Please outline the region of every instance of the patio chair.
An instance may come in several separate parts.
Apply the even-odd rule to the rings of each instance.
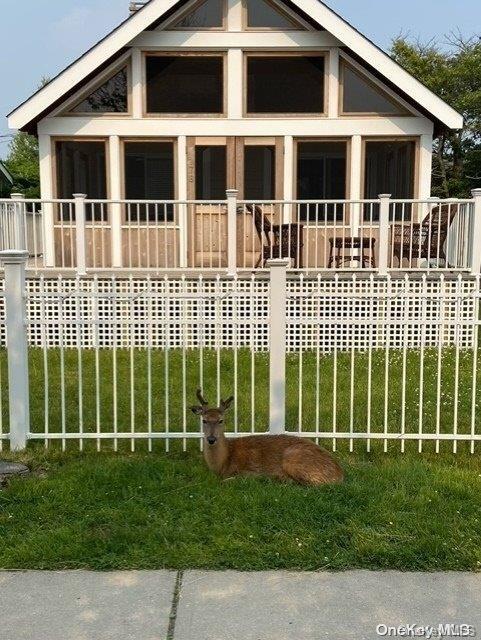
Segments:
[[[391,241],[394,267],[394,258],[397,257],[400,268],[405,257],[410,263],[414,259],[425,259],[429,262],[433,260],[443,261],[445,267],[447,264],[447,259],[445,247],[450,227],[459,210],[459,205],[447,203],[434,207],[421,223],[407,221],[403,224],[396,223],[391,225]]]
[[[272,224],[269,219],[263,212],[260,206],[250,204],[245,206],[245,210],[253,216],[256,230],[261,246],[260,254],[255,267],[264,266],[267,260],[273,258],[290,258],[293,260],[294,268],[302,268],[303,230],[302,225],[296,223]]]

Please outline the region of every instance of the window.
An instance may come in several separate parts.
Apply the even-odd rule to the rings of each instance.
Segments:
[[[195,198],[198,200],[224,200],[226,196],[227,180],[227,150],[225,145],[220,146],[196,146],[195,151]]]
[[[171,200],[175,199],[174,190],[174,147],[172,142],[125,142],[124,146],[125,162],[125,197],[129,200]],[[144,207],[128,207],[127,212],[133,220],[145,220],[148,212],[148,220],[161,222],[173,220],[173,205],[157,205],[151,204]]]
[[[126,67],[119,71],[69,111],[73,113],[128,113],[128,75]]]
[[[263,0],[245,0],[247,16],[247,28],[258,29],[266,28],[267,29],[276,29],[280,30],[289,29],[302,29],[304,28],[282,12],[269,3]]]
[[[207,0],[199,4],[191,11],[182,17],[172,28],[177,29],[209,29],[222,28],[224,23],[224,0]]]
[[[414,198],[415,154],[416,147],[414,141],[367,141],[365,145],[365,174],[364,199],[377,199],[379,194],[388,193],[394,198],[409,199]],[[379,216],[379,209],[377,204],[373,211],[373,219],[377,220]],[[369,215],[366,208],[365,216]],[[405,207],[405,214],[409,213]]]
[[[297,143],[297,196],[299,200],[341,200],[346,198],[347,152],[347,143],[340,141],[307,141]],[[313,216],[318,215],[320,221],[337,219],[342,220],[343,216],[342,208],[333,204],[326,207],[320,207],[316,214],[313,209],[301,204],[299,213],[301,220],[306,220],[309,212],[309,217],[312,221]]]
[[[244,147],[244,198],[250,200],[271,200],[275,199],[275,146],[254,146],[248,145]]]
[[[324,113],[324,56],[277,56],[247,57],[247,112],[251,114],[275,113],[300,114],[308,113],[317,115]]]
[[[348,114],[353,113],[366,113],[390,115],[405,115],[407,111],[381,90],[348,65],[342,63],[342,113]]]
[[[106,156],[105,143],[101,141],[56,141],[56,150],[57,197],[61,199],[71,199],[74,193],[85,193],[89,199],[106,199],[107,195],[106,182]],[[92,212],[96,220],[103,220],[101,205],[87,206],[86,218],[92,220]],[[63,215],[67,220],[70,213],[63,207]]]
[[[147,112],[153,114],[166,114],[187,113],[208,114],[223,113],[223,56],[146,56],[147,105]]]

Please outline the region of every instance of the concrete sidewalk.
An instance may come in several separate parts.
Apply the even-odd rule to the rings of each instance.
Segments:
[[[455,630],[460,638],[474,627],[481,636],[481,574],[455,573],[422,574],[413,573],[353,571],[342,573],[314,573],[268,572],[253,573],[188,571],[181,573],[162,571],[134,571],[103,573],[74,571],[70,572],[0,572],[0,640],[319,640],[371,640],[384,637],[396,637],[386,627],[417,624],[418,636],[405,634],[397,637],[430,637],[427,630],[419,636],[420,626],[445,624],[472,625]]]

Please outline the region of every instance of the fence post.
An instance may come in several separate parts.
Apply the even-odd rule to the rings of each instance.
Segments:
[[[25,198],[24,194],[20,193],[11,193],[10,197],[13,201],[14,208],[10,226],[10,236],[9,249],[16,250],[22,250],[26,249],[25,242],[25,222],[24,217],[25,205],[21,203]]]
[[[277,434],[285,432],[285,406],[286,400],[285,396],[286,380],[286,297],[287,269],[290,265],[290,259],[279,258],[267,260],[266,266],[270,269],[270,342],[269,346],[270,352],[270,363],[269,367],[270,377],[269,404],[269,434]]]
[[[227,236],[228,240],[227,245],[227,250],[228,270],[229,274],[233,274],[236,272],[237,264],[237,203],[238,191],[234,189],[230,189],[226,191],[227,203]]]
[[[25,449],[30,425],[29,406],[29,386],[26,319],[25,296],[25,268],[28,257],[28,251],[5,250],[0,252],[0,259],[4,265],[5,307],[6,323],[6,337],[8,365],[9,412],[10,426],[10,447],[12,451],[19,451]]]
[[[471,272],[478,275],[481,271],[481,188],[471,190],[474,201],[473,212],[474,217],[473,232],[472,258],[471,265]]]
[[[85,204],[86,194],[73,194],[75,201],[75,221],[76,243],[76,253],[77,271],[78,275],[86,275],[86,249],[85,226],[86,219],[85,208]]]
[[[389,231],[389,222],[390,202],[391,194],[381,194],[378,196],[380,201],[379,224],[379,255],[378,259],[379,271],[380,275],[386,275],[388,268]]]

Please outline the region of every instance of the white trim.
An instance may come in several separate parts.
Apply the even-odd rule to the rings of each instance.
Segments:
[[[0,159],[0,173],[2,173],[4,175],[8,182],[10,182],[12,185],[13,183],[13,178],[4,165]]]
[[[331,48],[328,59],[328,71],[329,75],[328,86],[328,118],[338,118],[339,114],[339,48]]]
[[[110,197],[114,200],[120,200],[122,197],[122,183],[123,179],[120,137],[113,135],[109,137],[109,156]],[[110,211],[111,239],[111,245],[112,267],[122,267],[122,206],[119,204],[110,204]]]
[[[8,122],[10,127],[16,129],[24,127],[46,110],[71,88],[126,46],[175,4],[175,0],[151,0],[142,9],[138,11],[51,82],[11,113]],[[423,85],[328,7],[318,0],[293,0],[296,5],[325,29],[402,90],[406,94],[410,96],[436,118],[452,129],[460,129],[463,125],[463,117]]]
[[[241,32],[243,28],[243,5],[242,0],[227,0],[227,24],[226,22],[227,31],[231,33],[234,32]]]
[[[431,195],[432,166],[433,156],[433,136],[428,134],[420,135],[419,156],[419,176],[418,195],[419,199],[428,199]]]
[[[186,136],[179,136],[177,140],[177,165],[176,169],[177,179],[177,197],[181,200],[187,200],[188,196],[187,158],[187,145]],[[188,220],[188,211],[186,206],[183,205],[179,207],[179,259],[181,267],[186,267],[188,263],[188,238],[187,236],[189,227]]]
[[[250,31],[236,32],[214,31],[167,31],[163,32],[153,31],[147,31],[140,34],[130,42],[130,46],[153,47],[164,49],[184,47],[195,48],[215,49],[233,47],[241,47],[245,49],[272,48],[312,48],[342,46],[341,42],[330,34],[324,31],[318,32],[296,31],[279,32],[271,31],[266,32]]]
[[[135,119],[140,119],[143,115],[143,58],[141,50],[138,48],[132,48],[131,69],[131,89],[132,111],[132,117]]]
[[[46,118],[39,123],[39,133],[54,135],[85,136],[104,136],[109,135],[132,136],[165,136],[169,137],[181,135],[194,136],[279,136],[277,135],[344,137],[362,133],[363,136],[412,136],[433,133],[433,123],[425,118],[402,117],[376,118],[349,118],[329,119],[325,117],[315,119],[291,118],[280,117],[278,118],[241,118],[233,120],[222,118],[144,118],[140,120],[124,119],[91,119],[83,117],[68,117]]]
[[[241,49],[229,49],[227,57],[227,115],[229,119],[241,119],[243,115],[243,83],[239,80],[243,78],[243,53]]]
[[[52,152],[52,141],[50,136],[41,134],[38,138],[39,152],[39,167],[41,187],[41,196],[43,200],[51,200],[54,196],[53,173],[55,170],[55,164]],[[54,234],[54,206],[50,203],[43,204],[43,230],[44,256],[45,266],[53,267],[55,263]]]
[[[283,180],[284,200],[291,201],[298,195],[294,193],[294,177],[296,169],[294,165],[294,139],[292,135],[284,136],[284,153]],[[290,222],[292,218],[292,207],[288,205],[283,206],[283,222],[286,223]]]

